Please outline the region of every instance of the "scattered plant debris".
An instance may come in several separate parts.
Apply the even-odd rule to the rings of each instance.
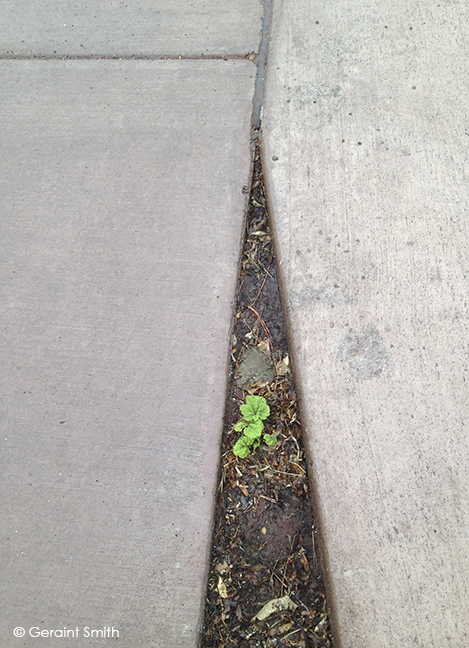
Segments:
[[[256,145],[254,168],[231,352],[231,366],[222,443],[221,473],[216,504],[215,521],[201,648],[284,648],[332,648],[327,602],[309,486],[296,393],[291,374],[285,327],[280,300],[275,263],[268,220],[259,151]],[[248,379],[237,382],[240,364],[251,348],[267,358],[276,371],[265,379],[257,379],[257,371],[247,372]],[[257,452],[243,457],[234,452],[237,430],[259,441],[265,426],[269,438],[279,440],[273,445],[258,444]],[[256,425],[261,429],[256,437],[245,433],[251,423],[247,406],[255,403],[259,413]],[[261,408],[262,403],[266,403],[269,411]],[[239,421],[240,408],[244,419]]]

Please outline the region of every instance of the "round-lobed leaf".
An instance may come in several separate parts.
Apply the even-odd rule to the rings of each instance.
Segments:
[[[259,421],[254,421],[248,424],[244,429],[244,433],[247,437],[254,438],[260,437],[264,428],[263,422],[258,420]]]
[[[245,458],[249,455],[251,451],[249,446],[253,443],[249,443],[247,438],[243,434],[243,436],[239,438],[235,445],[233,449],[233,453],[237,456],[241,458]]]
[[[246,396],[246,404],[241,405],[240,409],[245,420],[249,422],[257,421],[266,419],[270,413],[270,409],[266,402],[265,398],[253,395]]]

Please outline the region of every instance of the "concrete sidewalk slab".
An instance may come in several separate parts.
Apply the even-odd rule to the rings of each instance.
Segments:
[[[370,2],[352,0],[330,3],[286,0],[275,4],[264,118],[264,153],[284,291],[288,299],[294,359],[303,394],[303,412],[327,549],[338,644],[344,648],[460,648],[469,645],[469,494],[468,399],[469,193],[467,158],[469,93],[467,83],[469,49],[465,31],[469,10],[463,2]]]
[[[0,0],[0,13],[2,17],[2,28],[0,34],[0,51],[1,55],[32,56],[125,56],[236,55],[241,56],[258,51],[263,7],[260,0],[237,0],[236,4],[228,0],[198,0],[191,2],[183,0],[142,0],[134,2],[91,0],[23,0],[19,3],[13,3],[8,0]]]
[[[28,630],[80,629],[65,643],[79,647],[91,645],[85,629],[113,628],[120,633],[116,644],[132,648],[195,647],[202,605],[225,396],[229,339],[246,198],[243,186],[250,184],[250,127],[255,66],[247,61],[4,61],[0,64],[2,143],[0,182],[1,295],[2,439],[1,608],[0,645],[48,647],[59,638],[32,638]],[[13,637],[14,627],[26,628],[24,639]],[[103,634],[92,646],[110,645]]]

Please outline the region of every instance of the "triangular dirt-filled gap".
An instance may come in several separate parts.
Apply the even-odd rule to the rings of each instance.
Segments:
[[[201,648],[241,647],[333,647],[319,545],[311,499],[295,388],[290,368],[287,338],[279,291],[276,266],[269,224],[258,139],[255,139],[254,164],[232,339],[231,360],[221,451],[221,473],[215,508],[215,517]],[[241,417],[240,408],[248,394],[263,397],[271,410],[263,431],[277,436],[277,444],[271,447],[264,442],[245,459],[234,456],[233,447],[242,433],[233,429]],[[262,609],[273,600],[270,608]]]

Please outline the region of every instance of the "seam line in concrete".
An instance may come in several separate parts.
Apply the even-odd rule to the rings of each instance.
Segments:
[[[259,129],[262,121],[262,109],[264,100],[266,75],[268,54],[270,38],[273,6],[273,0],[263,0],[264,11],[262,20],[261,37],[257,59],[257,72],[255,84],[253,104],[253,129]]]
[[[257,54],[253,52],[245,55],[233,54],[205,55],[166,55],[162,54],[144,55],[108,55],[94,54],[72,55],[34,55],[28,56],[20,55],[0,54],[0,60],[94,60],[186,60],[247,60],[256,63]]]

